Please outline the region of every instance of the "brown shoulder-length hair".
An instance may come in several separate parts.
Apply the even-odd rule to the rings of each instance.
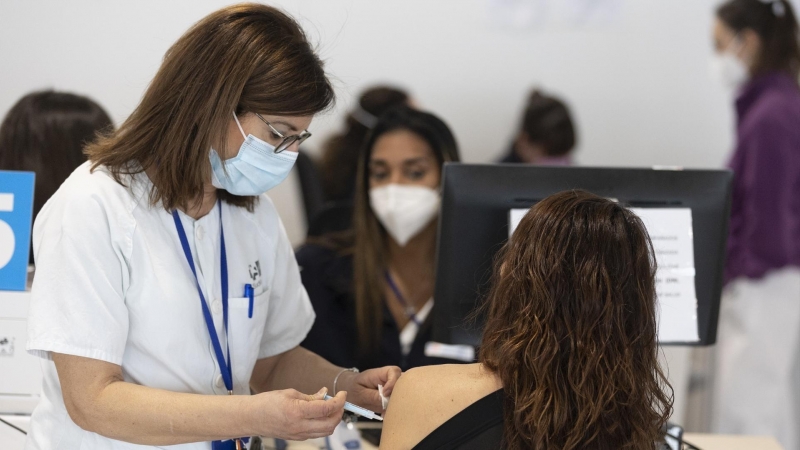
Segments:
[[[388,260],[387,232],[378,220],[370,205],[369,194],[369,163],[374,145],[380,137],[387,133],[398,130],[410,131],[426,141],[430,146],[441,169],[445,162],[459,162],[459,155],[455,138],[446,124],[439,118],[432,114],[407,107],[397,107],[382,115],[364,143],[358,164],[353,225],[354,237],[353,258],[355,305],[359,347],[361,353],[366,354],[377,349],[380,338],[384,297],[385,276]]]
[[[599,450],[652,449],[672,409],[672,392],[657,359],[655,269],[652,245],[642,222],[630,211],[610,201],[583,191],[567,191],[548,197],[539,203],[525,216],[498,258],[492,288],[484,306],[487,316],[480,352],[480,362],[500,377],[506,394],[505,417],[505,441],[508,449],[561,450],[594,449]]]
[[[334,92],[325,74],[322,63],[311,47],[304,33],[294,20],[279,10],[268,6],[249,3],[227,7],[211,14],[193,26],[167,51],[162,64],[137,107],[116,133],[88,147],[86,151],[95,169],[102,165],[107,167],[119,183],[122,175],[148,170],[153,185],[149,200],[154,205],[161,202],[166,209],[184,207],[199,198],[210,175],[209,151],[213,147],[221,150],[227,140],[227,131],[232,113],[258,112],[264,114],[288,116],[313,115],[329,107],[334,99]],[[223,198],[230,203],[252,209],[256,197],[239,197],[221,191]]]

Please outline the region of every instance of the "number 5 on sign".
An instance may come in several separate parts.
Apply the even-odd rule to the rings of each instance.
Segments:
[[[0,290],[25,290],[27,281],[33,202],[33,195],[35,174],[31,172],[0,171]]]

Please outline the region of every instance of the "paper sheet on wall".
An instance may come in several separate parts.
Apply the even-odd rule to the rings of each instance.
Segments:
[[[691,208],[631,208],[643,221],[650,235],[658,266],[656,276],[656,286],[659,308],[659,342],[697,342],[699,339],[697,323],[697,300],[695,288],[695,269],[693,247],[693,233]]]
[[[697,299],[695,289],[695,269],[693,247],[693,233],[691,208],[630,208],[641,218],[651,237],[657,262],[656,285],[658,308],[658,337],[660,343],[679,342],[699,342],[697,322]],[[510,209],[509,214],[509,237],[513,232],[529,209]]]
[[[530,209],[511,209],[509,212],[509,239],[518,226],[522,219],[527,213]]]

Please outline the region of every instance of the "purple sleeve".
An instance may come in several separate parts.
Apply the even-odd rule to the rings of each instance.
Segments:
[[[798,210],[797,199],[798,162],[800,155],[796,130],[788,130],[781,122],[766,118],[739,136],[739,144],[730,166],[735,173],[731,219],[728,262],[726,282],[738,276],[759,277],[776,264],[788,264],[792,258],[789,254],[796,245],[793,240],[797,233]]]

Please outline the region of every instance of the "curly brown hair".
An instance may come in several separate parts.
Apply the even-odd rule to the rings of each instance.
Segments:
[[[602,449],[653,449],[672,410],[672,390],[658,362],[655,278],[655,262],[651,243],[644,225],[636,215],[616,203],[583,191],[567,191],[550,196],[539,203],[526,215],[498,257],[493,283],[485,308],[487,315],[479,361],[500,377],[506,394],[505,415],[505,448],[545,450]]]

